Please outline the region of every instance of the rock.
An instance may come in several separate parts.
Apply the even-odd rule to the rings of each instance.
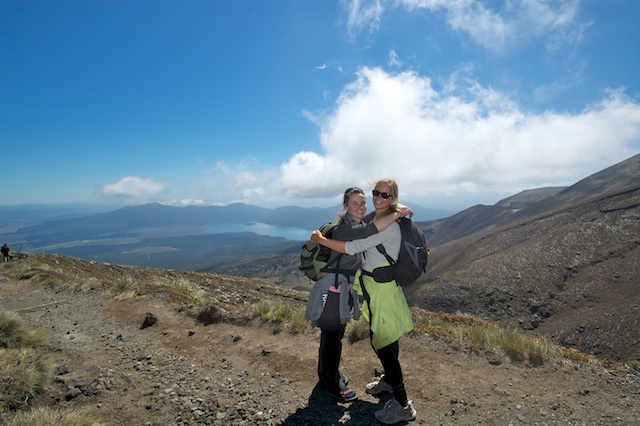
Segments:
[[[144,321],[140,328],[140,329],[144,329],[153,325],[157,322],[158,319],[156,315],[152,313],[147,313]]]

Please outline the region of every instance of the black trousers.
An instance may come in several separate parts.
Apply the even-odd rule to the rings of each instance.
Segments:
[[[406,405],[408,400],[401,367],[399,360],[399,342],[396,341],[391,344],[377,350],[374,349],[384,369],[384,381],[392,387],[394,397],[402,406]]]
[[[318,375],[320,385],[328,391],[335,394],[340,394],[339,376],[340,378],[339,367],[342,350],[342,339],[344,336],[346,325],[340,323],[339,314],[339,293],[329,292],[327,296],[327,300],[321,316],[317,323],[321,330],[320,342],[318,360]]]

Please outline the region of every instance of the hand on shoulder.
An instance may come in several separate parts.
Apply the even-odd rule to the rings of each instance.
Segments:
[[[314,230],[311,235],[310,240],[315,243],[320,243],[322,238],[323,238],[322,233],[318,230]]]
[[[413,212],[409,207],[399,203],[396,206],[396,211],[400,216],[398,217],[404,217],[409,216],[407,217],[412,218],[414,213]]]

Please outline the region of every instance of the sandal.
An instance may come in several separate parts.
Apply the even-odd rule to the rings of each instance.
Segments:
[[[357,393],[353,390],[347,387],[346,387],[341,390],[339,397],[339,400],[344,403],[354,401],[358,399],[358,397]]]
[[[357,393],[353,390],[347,387],[343,387],[341,391],[338,393],[331,392],[327,392],[331,397],[337,399],[340,403],[345,403],[354,401],[358,399]]]
[[[345,387],[348,383],[348,378],[345,374],[341,373],[339,373],[339,382],[341,387]]]

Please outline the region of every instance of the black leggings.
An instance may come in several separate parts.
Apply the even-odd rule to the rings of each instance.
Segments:
[[[384,369],[384,381],[392,387],[394,398],[403,406],[407,405],[408,400],[404,384],[403,375],[399,360],[399,344],[397,340],[389,345],[378,350],[374,349]]]
[[[318,374],[320,385],[330,392],[339,395],[341,390],[339,383],[339,367],[342,349],[342,341],[345,331],[346,325],[340,323],[339,314],[339,293],[329,292],[325,306],[318,322],[321,332],[318,362]]]

